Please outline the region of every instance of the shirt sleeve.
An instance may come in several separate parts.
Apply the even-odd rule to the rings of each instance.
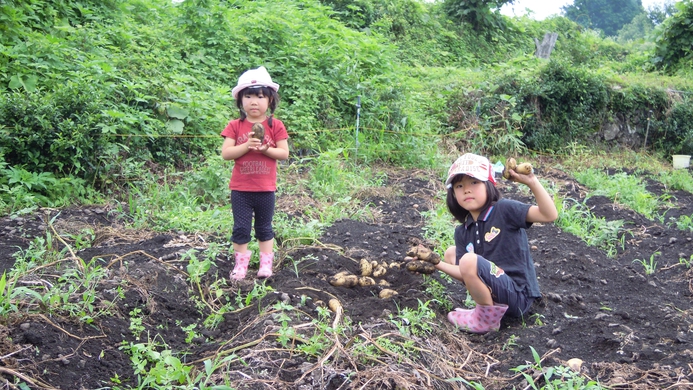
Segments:
[[[516,229],[526,229],[531,227],[532,223],[527,221],[527,214],[531,205],[529,204],[514,200],[507,199],[503,199],[496,204],[497,209],[503,219],[507,224]]]
[[[233,139],[237,139],[239,126],[238,127],[239,121],[237,120],[231,120],[223,130],[220,135],[223,137],[228,137]]]
[[[272,129],[273,139],[275,143],[279,141],[288,139],[289,138],[288,133],[282,121],[278,120],[274,119],[276,120],[273,120],[273,125]]]

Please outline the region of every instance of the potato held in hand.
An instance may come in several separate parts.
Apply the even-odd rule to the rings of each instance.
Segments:
[[[423,245],[419,244],[419,245],[413,247],[408,250],[407,255],[413,258],[421,260],[426,261],[434,265],[438,264],[440,261],[440,257],[439,255]]]
[[[512,179],[509,172],[510,170],[514,170],[516,173],[526,175],[532,173],[533,169],[532,165],[529,163],[525,163],[517,164],[516,160],[511,157],[506,160],[506,164],[502,174],[507,181]]]
[[[436,267],[432,264],[428,262],[420,260],[415,260],[407,263],[406,267],[408,271],[412,272],[416,272],[424,274],[430,274],[436,272]]]
[[[263,124],[258,122],[253,125],[251,130],[254,134],[251,136],[254,138],[259,139],[262,141],[264,138],[265,133],[265,129],[263,125],[261,125]]]
[[[511,177],[509,171],[510,170],[514,170],[517,166],[516,160],[511,157],[506,160],[506,162],[505,167],[502,174],[503,178],[510,181]]]
[[[515,170],[518,174],[522,174],[526,175],[531,174],[533,169],[531,164],[529,163],[524,163],[517,165],[517,166]]]

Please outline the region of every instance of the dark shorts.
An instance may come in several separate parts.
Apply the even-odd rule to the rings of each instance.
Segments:
[[[258,241],[263,242],[273,239],[275,235],[272,226],[275,203],[275,192],[246,192],[233,190],[231,193],[231,201],[234,223],[232,235],[232,242],[238,244],[247,244],[251,239],[251,229],[254,217],[254,226],[255,236]]]
[[[480,256],[477,255],[477,265],[478,275],[491,291],[492,298],[494,302],[509,305],[506,314],[515,317],[520,317],[529,310],[535,298],[530,298],[526,295],[525,291],[519,290],[515,282],[500,268],[493,263]]]

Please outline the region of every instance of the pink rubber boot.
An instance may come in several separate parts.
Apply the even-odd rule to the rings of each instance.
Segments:
[[[477,305],[474,309],[468,310],[458,308],[448,314],[448,319],[452,324],[465,331],[473,333],[484,334],[490,331],[498,331],[500,327],[500,321],[507,310],[509,306],[502,304],[494,304],[493,306]]]
[[[260,252],[260,263],[259,270],[257,276],[259,278],[269,278],[272,274],[273,263],[274,257],[274,253],[264,253]]]
[[[234,253],[235,257],[235,265],[233,269],[230,274],[230,278],[234,280],[241,280],[245,278],[247,271],[251,255],[252,255],[252,251],[249,251],[245,253],[237,253],[239,252]]]

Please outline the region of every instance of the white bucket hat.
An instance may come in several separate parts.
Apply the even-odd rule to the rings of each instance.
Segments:
[[[450,186],[455,176],[462,174],[467,175],[482,181],[491,181],[495,186],[494,172],[489,160],[485,157],[470,153],[466,153],[455,161],[449,169],[447,180],[445,181],[446,186]]]
[[[279,84],[273,82],[268,72],[264,66],[260,66],[259,68],[247,70],[239,77],[237,86],[232,89],[232,95],[234,99],[238,98],[238,93],[242,90],[249,87],[261,87],[263,86],[268,87],[278,92]]]

